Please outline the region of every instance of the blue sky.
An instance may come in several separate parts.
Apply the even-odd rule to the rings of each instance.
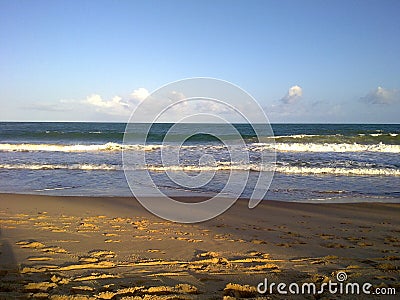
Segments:
[[[130,109],[148,93],[167,83],[184,78],[201,76],[223,79],[238,85],[255,97],[272,122],[339,122],[400,123],[400,1],[219,1],[11,1],[0,0],[0,121],[127,121],[130,112],[123,111],[124,107]]]

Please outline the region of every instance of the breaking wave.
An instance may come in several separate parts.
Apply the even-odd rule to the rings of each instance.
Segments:
[[[200,171],[219,171],[223,170],[230,171],[245,171],[268,172],[274,171],[279,173],[313,175],[337,175],[360,176],[370,175],[373,176],[400,176],[400,169],[382,168],[348,168],[326,167],[310,167],[288,166],[278,166],[274,167],[262,166],[253,164],[239,165],[220,164],[216,166],[147,166],[147,169],[151,171],[161,172],[170,171],[184,171],[188,172],[193,171],[199,172]]]
[[[97,164],[69,164],[71,165],[65,164],[0,164],[0,169],[25,170],[82,170],[88,170],[86,171],[94,170],[113,171],[122,170],[122,166],[118,166],[103,164],[95,165]]]
[[[253,151],[275,150],[282,152],[362,152],[400,153],[400,145],[386,144],[381,143],[377,144],[362,144],[352,143],[354,144],[341,143],[337,144],[333,143],[253,143],[248,145],[248,150]],[[72,145],[50,144],[9,144],[11,143],[0,144],[0,151],[7,152],[31,152],[38,151],[61,152],[84,152],[107,151],[135,150],[140,151],[151,151],[158,150],[164,146],[162,144],[134,145],[127,145],[109,142],[105,144],[76,144]],[[214,149],[221,149],[222,145],[185,145],[181,148]]]
[[[158,149],[162,146],[160,145],[126,145],[115,143],[110,143],[103,144],[77,144],[71,145],[49,144],[0,144],[0,151],[5,151],[28,152],[40,151],[59,152],[83,152],[106,151],[120,151],[124,149],[139,150],[150,151]]]
[[[252,149],[255,151],[270,150],[274,150],[284,152],[377,152],[396,153],[400,153],[400,145],[382,144],[384,143],[374,144],[351,144],[341,143],[339,144],[331,143],[270,143],[256,143],[258,144],[253,144],[254,148]]]
[[[148,170],[154,172],[179,171],[190,172],[202,172],[231,171],[244,171],[267,172],[274,171],[280,173],[306,175],[336,175],[359,176],[400,176],[400,169],[389,168],[385,167],[376,168],[358,167],[360,168],[326,167],[311,167],[286,165],[270,166],[265,166],[254,164],[233,164],[229,162],[219,162],[214,165],[177,165],[165,166],[157,165],[135,166],[133,170]],[[120,165],[98,164],[0,164],[0,169],[21,170],[73,170],[96,171],[122,171],[123,167]]]

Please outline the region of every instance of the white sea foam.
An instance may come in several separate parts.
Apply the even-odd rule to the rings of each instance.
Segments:
[[[254,143],[248,145],[248,150],[253,151],[274,150],[284,152],[375,152],[400,153],[400,145],[383,144],[383,143],[373,144],[325,143]],[[60,152],[84,152],[107,151],[135,150],[140,151],[155,151],[165,146],[161,145],[125,145],[111,142],[104,144],[79,144],[71,145],[49,144],[0,144],[0,151],[11,152],[32,152],[37,151]],[[196,149],[200,150],[208,149],[217,150],[222,149],[226,146],[220,145],[183,145],[181,149]]]
[[[372,133],[368,135],[374,137],[385,136],[389,136],[394,137],[398,136],[398,133]],[[367,134],[358,134],[358,136],[364,136]]]
[[[294,138],[298,139],[312,137],[320,136],[322,135],[305,134],[297,134],[295,135],[290,135],[274,136],[269,138],[273,138],[278,139],[283,138]],[[332,136],[334,135],[329,135]]]
[[[400,176],[400,169],[382,168],[346,168],[324,167],[305,167],[285,165],[283,166],[269,166],[253,164],[233,164],[229,162],[219,162],[214,165],[173,165],[169,166],[155,165],[137,166],[132,169],[135,170],[147,170],[155,172],[177,171],[192,172],[206,172],[229,171],[244,171],[269,172],[273,171],[287,174],[322,175],[326,174],[329,175],[336,174],[334,175],[364,176],[368,175],[373,176]],[[33,170],[75,170],[98,171],[121,171],[123,168],[119,165],[95,164],[8,164],[0,164],[0,169]]]
[[[147,166],[148,170],[157,172],[174,171],[188,171],[186,172],[194,171],[198,172],[207,171],[245,171],[270,172],[272,171],[289,174],[322,175],[326,174],[329,175],[335,174],[336,175],[363,176],[367,175],[376,176],[378,175],[383,176],[400,176],[400,169],[380,168],[346,168],[324,167],[309,167],[287,166],[276,166],[275,168],[271,166],[262,166],[254,164],[244,164],[238,165],[226,163],[220,164],[213,166],[194,166],[196,165],[188,166]]]
[[[162,145],[126,145],[115,143],[110,143],[103,144],[93,144],[89,145],[85,144],[65,145],[55,144],[0,144],[0,151],[8,151],[25,152],[38,151],[61,152],[82,152],[105,151],[119,151],[125,149],[151,151],[159,149]]]
[[[273,150],[285,152],[377,152],[396,153],[400,153],[400,145],[390,145],[381,143],[377,144],[361,144],[353,143],[355,144],[341,143],[337,144],[333,143],[271,143],[258,143],[253,145],[252,150],[256,151],[269,150]]]
[[[50,191],[63,190],[76,188],[72,186],[67,186],[65,187],[61,187],[47,188],[34,190],[35,192]]]
[[[0,169],[4,169],[25,170],[58,170],[62,169],[69,170],[88,170],[86,171],[94,170],[98,170],[111,171],[122,170],[121,166],[116,166],[104,164],[94,165],[96,164],[73,164],[69,165],[65,164],[0,164]]]
[[[345,168],[323,167],[309,167],[287,166],[278,166],[275,171],[277,172],[289,174],[305,174],[316,175],[320,174],[321,175],[325,174],[329,175],[336,174],[334,175],[364,176],[368,175],[375,176],[379,175],[384,176],[400,176],[400,169],[380,168]]]
[[[184,171],[189,172],[194,171],[192,172],[207,171],[221,171],[228,170],[247,171],[252,170],[253,165],[231,165],[228,163],[220,163],[217,165],[206,166],[190,165],[180,165],[166,166],[162,166],[150,165],[146,166],[146,169],[152,171],[158,172],[173,171]]]

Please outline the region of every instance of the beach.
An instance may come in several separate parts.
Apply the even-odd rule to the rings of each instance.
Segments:
[[[400,33],[400,1],[205,1],[4,1],[0,4],[0,299],[98,300],[269,299],[400,299]]]
[[[183,224],[166,221],[153,215],[144,209],[136,199],[127,197],[83,197],[0,194],[0,298],[101,299],[198,299],[246,298],[285,299],[289,296],[277,292],[262,294],[258,293],[256,287],[267,278],[268,282],[298,283],[313,282],[318,286],[330,280],[337,281],[337,272],[344,272],[347,276],[346,282],[371,283],[374,288],[396,288],[399,293],[400,253],[400,205],[392,203],[367,203],[319,204],[284,202],[263,200],[255,209],[248,209],[246,199],[240,199],[225,213],[209,221],[193,224]],[[355,295],[331,295],[326,291],[320,295],[289,295],[295,298],[351,298]],[[382,297],[367,295],[373,299]]]

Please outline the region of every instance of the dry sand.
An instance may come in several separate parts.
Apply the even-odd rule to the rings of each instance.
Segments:
[[[313,282],[319,284],[335,279],[337,272],[345,270],[349,282],[370,282],[375,287],[395,287],[399,295],[400,253],[400,204],[307,204],[264,201],[255,209],[248,209],[246,201],[240,200],[224,214],[210,221],[196,224],[177,224],[160,219],[147,212],[135,199],[123,198],[55,197],[45,196],[0,194],[0,298],[85,299],[219,299],[262,297],[269,299],[285,299],[289,297],[275,293],[271,295],[258,295],[255,288],[265,277],[270,282],[300,283]],[[325,293],[317,297],[310,295],[304,298],[313,299],[320,297],[328,299],[344,297]]]

